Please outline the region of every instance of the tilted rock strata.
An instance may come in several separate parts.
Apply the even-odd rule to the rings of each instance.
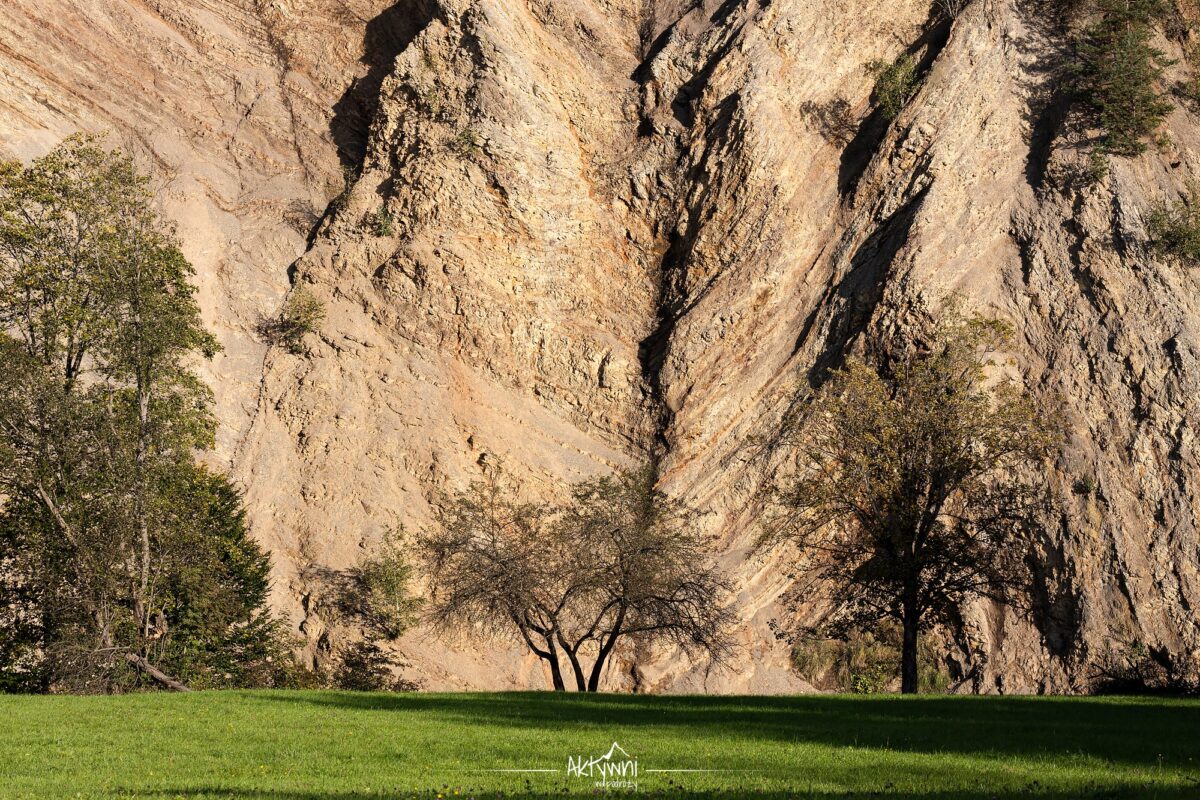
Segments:
[[[39,40],[32,11],[3,11],[39,56],[27,65],[0,33],[0,67],[31,89],[0,94],[14,114],[0,141],[22,156],[44,148],[77,117],[129,131],[176,130],[192,175],[215,169],[246,188],[217,195],[242,232],[237,256],[206,255],[215,189],[167,196],[202,275],[206,309],[234,348],[215,378],[234,473],[246,484],[256,531],[276,552],[278,604],[300,622],[316,656],[333,636],[307,565],[351,566],[388,526],[420,527],[435,491],[459,487],[497,463],[535,494],[556,494],[566,482],[657,457],[667,489],[708,514],[706,528],[737,581],[743,650],[732,670],[711,673],[674,653],[639,654],[639,685],[653,690],[801,690],[770,622],[811,621],[821,604],[787,594],[794,572],[782,557],[756,552],[759,490],[788,459],[769,445],[794,392],[850,348],[903,339],[952,292],[974,309],[1010,321],[1018,334],[1006,369],[1047,398],[1063,398],[1069,444],[1055,466],[1039,590],[1025,612],[977,603],[954,635],[970,691],[1083,690],[1097,663],[1133,639],[1184,658],[1200,646],[1196,484],[1197,274],[1147,251],[1144,217],[1152,201],[1174,197],[1198,169],[1196,116],[1181,107],[1164,128],[1170,146],[1115,165],[1105,181],[1086,188],[1071,179],[1086,159],[1053,84],[1064,41],[1015,0],[977,0],[951,25],[914,0],[889,5],[811,0],[557,0],[412,0],[356,9],[357,22],[329,3],[195,4],[194,15],[142,12],[140,27],[113,25],[167,61],[143,94],[112,89],[93,107],[60,87],[97,81],[96,64],[45,67],[64,52],[53,36]],[[292,274],[327,302],[328,318],[303,355],[263,349],[250,338],[253,316],[276,301],[304,231],[278,223],[286,200],[312,210],[336,194],[337,150],[357,168],[349,189],[330,206]],[[514,647],[441,642],[418,630],[400,646],[428,687],[542,687],[541,667]],[[919,62],[924,85],[893,123],[872,112],[866,62],[909,51]],[[168,80],[210,87],[205,102],[164,90]],[[158,38],[156,24],[193,32],[186,47]],[[611,670],[610,687],[633,683],[630,655]],[[196,107],[230,123],[219,137]],[[261,94],[238,88],[262,69]],[[129,63],[119,46],[95,62]],[[30,100],[59,91],[51,106]]]
[[[305,251],[308,235],[342,185],[338,141],[348,157],[360,157],[378,89],[377,81],[367,103],[356,88],[375,68],[366,47],[400,46],[397,15],[388,13],[389,0],[107,0],[101,4],[73,0],[14,0],[0,4],[0,156],[29,159],[44,152],[68,134],[83,130],[107,135],[110,145],[128,149],[152,172],[164,211],[178,226],[186,254],[196,267],[204,315],[225,348],[210,369],[222,425],[217,457],[228,462],[255,406],[265,349],[253,331],[262,317],[273,313],[288,285],[287,266]]]

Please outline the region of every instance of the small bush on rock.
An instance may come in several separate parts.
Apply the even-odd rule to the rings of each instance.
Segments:
[[[418,684],[397,676],[395,670],[405,666],[373,642],[361,641],[346,645],[339,650],[336,664],[332,666],[327,681],[328,687],[349,691],[390,692],[413,691],[420,688]]]
[[[1160,203],[1151,210],[1147,225],[1152,247],[1160,253],[1192,266],[1200,264],[1200,205],[1195,191],[1190,191],[1180,200],[1174,203]]]
[[[818,689],[863,694],[875,694],[888,691],[899,671],[900,659],[900,631],[897,625],[883,624],[876,630],[850,629],[828,639],[818,631],[810,631],[795,641],[792,652],[793,666],[796,672]],[[923,692],[943,692],[950,685],[950,675],[942,664],[936,646],[926,639],[920,646],[919,661],[919,680]]]
[[[396,534],[388,533],[384,538],[377,553],[350,572],[350,593],[358,616],[368,628],[390,639],[398,638],[412,625],[420,605],[419,599],[412,597],[408,590],[412,570]]]
[[[910,55],[904,54],[893,63],[877,60],[869,62],[866,67],[868,72],[876,77],[872,95],[872,101],[888,121],[895,119],[915,92],[918,85],[916,60]]]
[[[289,294],[277,316],[260,323],[260,332],[269,343],[284,347],[294,354],[303,352],[302,342],[305,336],[318,330],[325,317],[325,305],[305,287],[301,286],[296,288]]]
[[[375,236],[381,238],[391,237],[394,232],[394,218],[385,207],[373,215],[373,231]]]

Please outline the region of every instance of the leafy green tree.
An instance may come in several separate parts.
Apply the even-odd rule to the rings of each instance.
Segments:
[[[775,487],[778,515],[767,538],[792,539],[813,562],[815,573],[832,585],[836,607],[828,625],[835,630],[870,629],[882,621],[893,620],[901,627],[901,683],[903,693],[918,691],[918,632],[949,620],[965,600],[979,595],[1004,599],[1022,572],[1022,533],[1032,529],[1039,491],[1018,477],[1021,469],[1037,467],[1056,445],[1054,417],[1012,381],[989,382],[986,353],[1006,341],[1007,330],[995,322],[963,318],[951,309],[926,348],[916,348],[882,372],[853,357],[786,420],[782,441],[798,455],[798,472]]]
[[[167,535],[155,537],[156,605],[160,616],[155,619],[146,657],[191,687],[216,688],[277,685],[288,682],[292,662],[287,637],[280,623],[267,610],[270,581],[270,558],[249,534],[241,493],[223,476],[200,465],[183,465],[168,476],[169,484],[160,487],[163,506],[171,509]]]
[[[358,617],[369,629],[390,639],[397,639],[414,623],[421,604],[419,600],[411,596],[409,588],[412,578],[412,568],[400,540],[400,532],[390,531],[384,537],[377,551],[349,572],[350,598],[356,607]]]
[[[1162,18],[1168,9],[1165,0],[1097,0],[1097,18],[1081,32],[1075,43],[1076,57],[1073,69],[1075,91],[1086,105],[1094,123],[1103,132],[1098,152],[1130,157],[1139,155],[1147,149],[1147,140],[1153,136],[1172,109],[1172,105],[1164,99],[1161,89],[1164,68],[1171,63],[1164,53],[1152,45],[1155,21]]]
[[[209,391],[190,369],[195,358],[213,356],[217,343],[203,327],[191,284],[192,268],[180,252],[172,230],[152,209],[148,183],[129,158],[103,149],[93,137],[74,137],[29,166],[0,164],[0,349],[6,368],[0,376],[0,528],[8,556],[0,590],[10,609],[1,639],[23,655],[0,666],[26,662],[21,679],[37,687],[111,691],[138,682],[130,667],[164,685],[182,689],[181,682],[161,668],[170,661],[183,670],[198,642],[214,652],[231,643],[254,615],[231,599],[238,592],[258,610],[265,598],[262,554],[246,534],[238,497],[225,478],[196,466],[196,452],[212,445],[214,428]],[[226,560],[213,547],[222,538],[258,558]],[[206,626],[195,623],[203,607],[213,612]]]

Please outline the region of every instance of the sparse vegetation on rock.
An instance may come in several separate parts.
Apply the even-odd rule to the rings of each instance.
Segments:
[[[391,237],[394,233],[394,228],[395,220],[386,207],[376,212],[372,217],[372,227],[374,235],[381,238]]]
[[[1164,0],[1098,0],[1095,19],[1077,36],[1075,43],[1076,55],[1072,70],[1075,91],[1088,111],[1092,122],[1102,133],[1096,148],[1099,153],[1130,157],[1142,154],[1173,107],[1165,98],[1162,85],[1164,68],[1171,63],[1164,52],[1153,45],[1155,22],[1163,17],[1167,9]]]
[[[917,67],[915,59],[910,54],[902,54],[894,63],[876,60],[868,63],[865,69],[876,78],[871,99],[886,120],[895,119],[918,88]]]
[[[1195,186],[1181,198],[1173,203],[1161,202],[1151,209],[1147,223],[1151,244],[1156,251],[1190,266],[1200,266],[1200,199]]]
[[[478,154],[481,150],[481,141],[479,135],[473,128],[468,126],[460,130],[450,142],[451,149],[461,156],[469,156]]]
[[[293,354],[301,354],[304,350],[303,345],[305,337],[317,331],[325,317],[325,304],[305,286],[299,285],[289,293],[279,313],[274,317],[263,321],[259,326],[260,334],[271,344],[284,347]]]
[[[936,0],[936,6],[944,15],[951,19],[956,19],[966,8],[970,4],[971,0]]]

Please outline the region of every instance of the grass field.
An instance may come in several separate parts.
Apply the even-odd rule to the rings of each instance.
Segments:
[[[148,694],[119,697],[0,697],[0,798],[112,797],[283,800],[343,800],[373,797],[540,797],[599,794],[592,779],[567,775],[568,756],[603,756],[615,741],[638,761],[637,793],[664,797],[935,798],[1200,798],[1200,704],[1194,701],[1133,698],[859,697],[855,696],[737,697],[556,696],[547,694],[380,695],[327,692],[217,692],[186,695]],[[508,772],[504,769],[551,770],[542,772]]]

